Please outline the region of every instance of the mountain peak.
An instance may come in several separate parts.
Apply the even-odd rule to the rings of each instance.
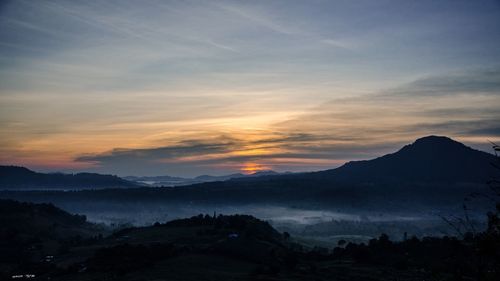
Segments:
[[[400,151],[396,152],[404,154],[407,153],[428,154],[432,158],[439,157],[443,157],[448,158],[449,154],[455,154],[464,152],[468,153],[473,150],[473,149],[463,144],[448,137],[444,136],[439,136],[432,135],[423,137],[416,140],[411,144],[404,146]],[[419,157],[422,155],[415,155],[415,157]]]
[[[450,138],[445,136],[441,136],[431,135],[430,136],[426,136],[421,138],[419,138],[412,144],[415,145],[421,145],[425,144],[432,145],[456,145],[465,146],[465,145]]]
[[[451,143],[449,142],[455,143],[457,142],[450,138],[445,136],[430,135],[428,136],[422,137],[417,139],[414,143],[432,142],[436,143],[437,142],[446,142]]]
[[[424,137],[418,139],[414,142],[405,146],[397,152],[380,157],[372,160],[362,161],[352,161],[337,169],[331,170],[338,178],[370,182],[375,181],[395,181],[399,182],[420,181],[473,182],[486,182],[491,174],[491,163],[496,160],[493,155],[473,149],[461,143],[444,136],[436,136],[432,135]]]

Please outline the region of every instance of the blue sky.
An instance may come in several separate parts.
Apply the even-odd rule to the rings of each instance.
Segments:
[[[487,149],[487,140],[496,140],[500,134],[496,120],[500,120],[500,1],[3,1],[0,9],[0,163],[24,165],[42,171],[67,170],[85,170],[124,175],[133,174],[167,174],[187,176],[207,173],[215,174],[266,169],[301,171],[323,169],[337,166],[348,160],[371,158],[393,150],[421,136],[431,134],[447,135],[479,148]]]

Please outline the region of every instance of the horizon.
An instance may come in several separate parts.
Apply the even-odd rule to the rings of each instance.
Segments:
[[[371,159],[394,151],[422,136],[443,135],[485,152],[492,152],[488,141],[497,142],[500,138],[500,2],[486,1],[423,1],[413,2],[391,1],[374,2],[318,1],[228,1],[142,2],[124,1],[75,3],[70,1],[5,1],[0,6],[0,165],[17,165],[43,172],[73,172],[82,171],[123,176],[152,176],[165,175],[187,177],[273,171],[307,172],[335,168],[349,161]]]
[[[131,174],[127,175],[121,175],[101,173],[96,174],[100,174],[116,176],[126,179],[128,177],[135,177],[139,178],[144,177],[161,177],[165,176],[174,178],[189,179],[194,179],[205,176],[212,177],[220,177],[236,175],[251,176],[270,172],[282,175],[292,173],[297,173],[320,172],[325,170],[292,171],[259,170],[260,171],[238,171],[228,174],[200,174],[193,176],[181,176],[168,174],[146,175]],[[489,142],[488,150],[484,150],[478,149],[446,136],[434,135],[428,135],[416,139],[412,142],[404,145],[396,150],[383,155],[379,155],[369,159],[349,160],[343,163],[338,166],[325,169],[328,170],[339,168],[352,161],[371,161],[387,155],[396,153],[405,147],[413,145],[418,141],[431,138],[438,139],[444,139],[464,145],[468,148],[481,152],[487,153],[491,155],[496,155],[495,150],[492,146],[497,144],[493,142]],[[32,171],[40,173],[57,174],[97,173],[95,172],[89,172],[84,170],[80,171],[72,171],[68,172],[62,171],[39,171],[25,166],[9,165],[4,165],[0,164],[0,166],[9,167],[26,168]]]

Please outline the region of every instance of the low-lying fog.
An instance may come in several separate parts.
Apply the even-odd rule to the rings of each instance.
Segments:
[[[176,219],[189,217],[200,214],[245,214],[252,215],[268,222],[281,232],[287,231],[302,243],[314,245],[331,246],[341,239],[351,241],[362,242],[385,233],[389,235],[392,240],[400,240],[414,235],[419,237],[428,236],[457,235],[457,233],[442,217],[451,219],[452,212],[456,214],[458,210],[439,211],[426,209],[419,213],[394,213],[352,210],[323,210],[292,206],[262,205],[238,205],[233,206],[207,205],[203,206],[179,204],[115,204],[94,202],[90,203],[72,203],[56,205],[70,212],[86,215],[90,222],[103,223],[114,227],[118,227],[126,225],[145,226],[158,222],[164,222]],[[485,214],[478,212],[469,214],[476,228],[481,229],[485,227]]]

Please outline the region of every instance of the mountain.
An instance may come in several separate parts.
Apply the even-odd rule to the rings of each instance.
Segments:
[[[140,184],[144,184],[148,186],[161,187],[161,186],[166,187],[184,186],[207,182],[223,181],[235,178],[244,177],[247,175],[237,173],[233,174],[221,176],[201,175],[194,178],[187,178],[170,176],[166,175],[160,176],[130,176],[122,177],[126,180],[132,181]]]
[[[184,178],[180,177],[176,177],[165,175],[163,176],[129,176],[123,177],[123,179],[141,184],[144,184],[150,186],[180,186],[182,185],[198,183],[199,182],[193,182],[192,179]]]
[[[428,136],[416,140],[414,143],[405,146],[397,152],[371,160],[349,162],[339,168],[313,173],[307,176],[327,178],[333,180],[345,182],[394,182],[398,183],[417,182],[467,182],[484,183],[497,173],[491,164],[498,160],[491,154],[473,149],[449,138],[441,136]]]
[[[371,160],[349,162],[339,168],[317,172],[255,176],[248,176],[222,181],[205,182],[178,188],[137,188],[72,192],[53,192],[49,193],[25,192],[0,192],[0,197],[38,202],[45,201],[64,204],[68,202],[95,201],[105,202],[110,201],[123,203],[130,202],[147,204],[156,202],[169,203],[189,202],[193,204],[285,204],[289,206],[319,206],[341,208],[389,209],[394,210],[408,209],[421,210],[423,205],[437,209],[459,204],[470,194],[486,194],[491,191],[486,183],[500,173],[491,164],[499,160],[494,155],[476,150],[445,137],[430,136],[419,139],[396,152]]]
[[[90,173],[65,174],[59,173],[50,173],[48,174],[35,172],[23,167],[11,166],[0,166],[0,189],[36,189],[40,188],[47,189],[92,189],[99,188],[122,187],[138,187],[138,184],[122,179],[116,176]]]
[[[220,181],[224,181],[233,179],[248,178],[276,175],[280,175],[282,174],[271,170],[265,170],[263,171],[259,171],[254,173],[248,174],[237,173],[228,175],[220,176],[216,176],[204,175],[196,177],[195,179],[204,182]]]
[[[261,171],[253,173],[254,174],[247,175],[247,177],[253,177],[270,176],[278,175],[282,174],[271,170],[267,170],[265,171]],[[287,172],[284,174],[288,174],[291,172]]]
[[[245,175],[241,173],[236,173],[232,174],[220,176],[204,175],[202,175],[198,176],[193,179],[202,182],[221,181],[227,180],[235,178],[245,177],[247,175]]]
[[[183,186],[209,182],[227,181],[228,180],[242,178],[258,177],[262,176],[279,175],[280,173],[270,170],[261,171],[250,174],[235,173],[233,174],[218,176],[206,175],[202,175],[192,178],[174,177],[166,175],[162,176],[145,176],[141,177],[133,176],[128,176],[124,177],[124,179],[142,184],[145,184],[151,186],[167,186],[165,187]]]
[[[258,202],[297,204],[325,204],[330,206],[388,208],[397,209],[405,206],[418,208],[422,205],[440,207],[458,204],[472,194],[489,194],[490,190],[486,182],[500,175],[500,171],[492,166],[500,160],[492,154],[473,149],[449,138],[440,136],[428,136],[419,139],[395,152],[370,160],[349,162],[339,168],[316,172],[238,178],[222,182],[205,183],[184,188],[186,193],[175,195],[180,197],[203,201],[225,201],[234,202],[239,201],[247,203]]]

